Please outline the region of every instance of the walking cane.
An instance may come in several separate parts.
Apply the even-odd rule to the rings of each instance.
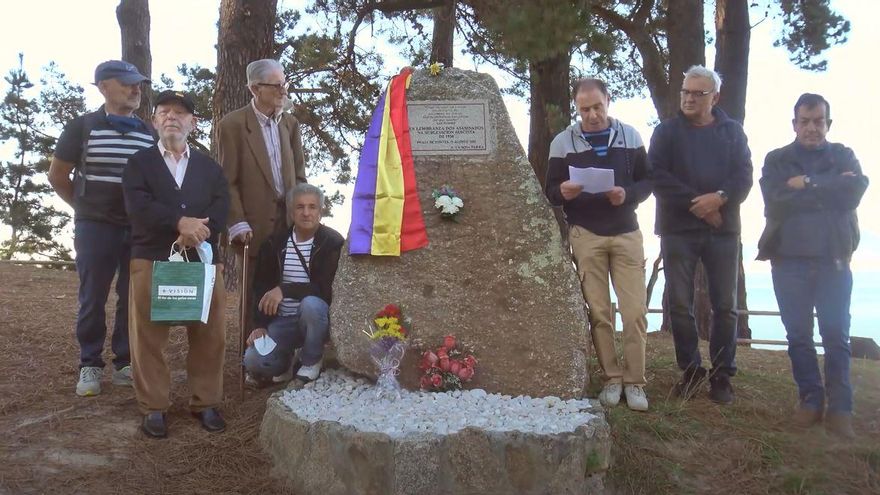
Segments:
[[[247,322],[247,311],[250,309],[246,307],[247,295],[249,289],[246,284],[248,271],[249,245],[249,241],[245,241],[243,249],[241,272],[241,282],[239,286],[240,294],[240,321],[239,350],[240,372],[239,387],[240,399],[244,399],[245,368],[243,360],[246,348],[246,342],[248,335],[246,326]]]

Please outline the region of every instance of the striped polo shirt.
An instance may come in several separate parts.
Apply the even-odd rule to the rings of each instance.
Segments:
[[[97,112],[74,119],[65,128],[56,144],[55,156],[64,161],[76,164],[74,176],[74,207],[76,220],[90,220],[122,225],[128,224],[122,193],[122,172],[130,156],[140,150],[154,145],[155,140],[146,126],[136,130],[118,130],[107,118],[102,106]],[[83,133],[86,119],[94,123],[87,137]]]
[[[288,238],[285,251],[284,262],[281,283],[308,283],[310,280],[294,248],[293,242],[294,236],[292,235]],[[279,306],[278,311],[278,316],[293,316],[299,313],[300,300],[289,298],[283,298]],[[310,262],[310,257],[314,238],[301,242],[297,242],[296,245],[303,257],[307,266]]]

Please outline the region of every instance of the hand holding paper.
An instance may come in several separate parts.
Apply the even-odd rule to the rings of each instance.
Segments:
[[[560,192],[563,198],[568,201],[572,200],[578,196],[583,190],[583,186],[575,183],[570,180],[560,183]]]
[[[581,185],[584,192],[593,193],[601,193],[609,191],[614,187],[614,171],[610,169],[606,169],[594,167],[581,168],[569,166],[569,174],[571,182]]]

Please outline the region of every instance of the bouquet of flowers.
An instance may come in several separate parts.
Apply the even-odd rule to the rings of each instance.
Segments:
[[[370,356],[379,368],[377,383],[377,393],[378,397],[387,396],[393,398],[400,398],[400,386],[396,378],[399,373],[399,369],[406,347],[406,340],[411,328],[411,324],[409,320],[403,317],[402,311],[397,305],[388,304],[374,316],[373,321],[364,333],[368,335],[372,342],[370,352]]]
[[[452,187],[444,184],[441,188],[432,190],[432,196],[435,200],[434,207],[440,211],[442,218],[454,220],[464,205],[463,201]]]
[[[465,355],[456,345],[456,338],[452,335],[448,335],[443,339],[443,344],[434,351],[428,350],[423,353],[419,368],[424,372],[420,380],[420,389],[434,391],[443,391],[458,390],[462,388],[462,384],[471,380],[474,375],[477,361],[473,355],[469,354]]]

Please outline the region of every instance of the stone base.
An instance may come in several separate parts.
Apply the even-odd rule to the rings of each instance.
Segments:
[[[285,480],[298,495],[361,495],[435,495],[590,494],[603,493],[603,476],[608,467],[610,447],[609,428],[599,408],[595,419],[571,432],[552,434],[538,434],[515,431],[499,432],[468,428],[448,435],[422,434],[395,438],[384,433],[362,432],[352,427],[329,421],[308,422],[300,418],[280,401],[280,391],[269,399],[260,434],[261,444],[274,460],[273,474]]]

